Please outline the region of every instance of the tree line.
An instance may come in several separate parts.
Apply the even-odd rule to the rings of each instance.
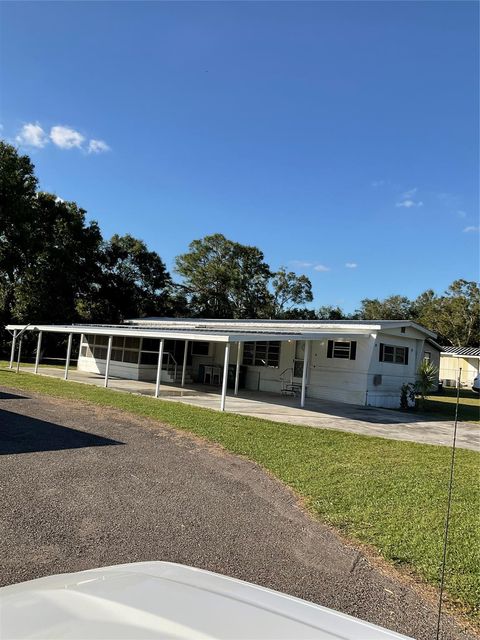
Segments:
[[[479,344],[480,291],[477,283],[458,279],[440,296],[430,289],[414,300],[398,295],[383,299],[363,299],[357,312],[347,315],[339,307],[323,306],[316,310],[306,307],[313,302],[312,286],[308,277],[283,268],[273,272],[259,248],[234,242],[221,234],[214,234],[191,242],[187,251],[175,258],[175,281],[158,253],[149,249],[145,242],[128,234],[104,240],[97,222],[86,220],[86,211],[73,202],[66,202],[52,194],[39,191],[38,182],[31,159],[6,142],[0,142],[0,329],[10,322],[29,323],[117,323],[126,318],[153,316],[231,318],[352,319],[412,319],[438,332],[443,343],[461,346]]]

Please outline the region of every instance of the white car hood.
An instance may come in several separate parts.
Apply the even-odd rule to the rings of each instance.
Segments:
[[[141,562],[48,577],[0,588],[0,636],[3,640],[20,638],[79,639],[189,639],[223,638],[262,639],[382,640],[405,639],[406,637],[323,607],[287,595],[214,573],[168,562]]]

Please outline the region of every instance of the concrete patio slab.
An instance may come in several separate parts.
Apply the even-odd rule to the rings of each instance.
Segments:
[[[451,446],[453,435],[453,414],[452,421],[432,421],[424,416],[397,411],[307,398],[305,409],[299,408],[299,399],[272,393],[241,390],[239,396],[227,395],[226,411],[238,414],[279,422],[325,429],[331,429],[366,435],[433,445]],[[162,383],[160,394],[161,400],[174,401],[214,410],[220,410],[220,388],[205,385],[193,384],[183,388]],[[480,425],[469,423],[459,423],[457,433],[457,447],[480,451]],[[154,396],[155,383],[113,378],[109,378],[109,388],[114,390],[145,395]],[[73,369],[69,373],[69,380],[103,387],[103,376]],[[41,375],[63,378],[63,369],[52,367],[42,367],[40,371]],[[33,372],[33,366],[23,366],[22,371]]]

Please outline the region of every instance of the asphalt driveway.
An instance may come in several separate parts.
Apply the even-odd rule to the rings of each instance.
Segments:
[[[435,606],[395,574],[344,542],[335,532],[311,519],[302,509],[293,494],[255,465],[183,433],[118,411],[0,388],[0,484],[2,496],[0,519],[0,584],[4,585],[56,573],[79,570],[105,565],[144,560],[166,560],[189,564],[247,580],[328,606],[421,639],[434,638]],[[446,621],[444,638],[472,638],[451,620]]]

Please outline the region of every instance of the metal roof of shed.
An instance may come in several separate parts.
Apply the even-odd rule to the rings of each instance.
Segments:
[[[480,358],[480,348],[476,347],[455,347],[442,347],[442,352],[446,355],[456,356],[460,356]]]

